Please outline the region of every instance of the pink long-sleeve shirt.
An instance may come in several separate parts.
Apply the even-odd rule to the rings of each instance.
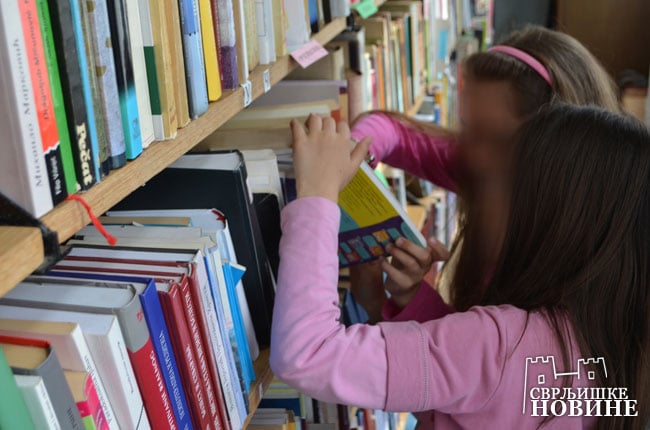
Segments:
[[[360,141],[367,136],[372,138],[370,150],[376,161],[381,161],[452,191],[456,190],[457,173],[455,155],[455,144],[447,138],[435,137],[417,130],[394,118],[383,114],[371,114],[362,118],[356,123],[351,132],[352,137]],[[388,321],[411,321],[423,322],[442,317],[454,311],[429,284],[423,281],[417,294],[405,308],[401,309],[390,300],[386,301],[382,311],[383,318]]]
[[[325,401],[393,411],[424,412],[417,415],[422,428],[451,429],[536,429],[544,418],[531,416],[532,403],[525,396],[539,397],[540,388],[561,387],[561,381],[554,379],[549,357],[554,357],[560,371],[564,370],[557,340],[541,313],[525,311],[509,305],[477,307],[423,323],[413,321],[381,323],[375,326],[355,325],[347,328],[341,323],[338,305],[338,261],[337,254],[340,211],[337,205],[325,198],[301,198],[286,207],[282,214],[281,258],[271,337],[271,367],[278,377],[311,397]],[[594,428],[594,417],[561,416],[553,419],[546,428],[569,429]],[[580,354],[576,344],[571,344],[571,363],[575,363]],[[590,383],[584,378],[572,382],[574,386],[586,386]],[[540,415],[544,409],[535,409]]]

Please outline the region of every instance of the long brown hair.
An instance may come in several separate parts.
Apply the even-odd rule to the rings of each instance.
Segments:
[[[583,357],[604,357],[609,375],[597,381],[598,387],[628,387],[630,399],[637,400],[638,418],[608,417],[599,419],[598,429],[644,429],[650,418],[650,132],[637,120],[592,107],[580,107],[561,104],[544,110],[523,126],[514,148],[512,163],[510,202],[506,230],[496,267],[473,267],[480,276],[490,278],[484,288],[476,288],[475,305],[510,304],[528,311],[543,311],[557,336],[567,358],[569,341],[564,324],[569,322]],[[463,247],[477,246],[467,236]]]

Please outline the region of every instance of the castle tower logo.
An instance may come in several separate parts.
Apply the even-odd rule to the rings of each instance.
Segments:
[[[603,357],[577,359],[574,370],[568,371],[559,371],[554,355],[547,356],[527,357],[525,362],[522,410],[523,415],[538,416],[637,416],[636,401],[629,398],[627,388],[597,387],[596,380],[606,384],[608,375],[606,363]],[[572,386],[578,381],[578,388]]]

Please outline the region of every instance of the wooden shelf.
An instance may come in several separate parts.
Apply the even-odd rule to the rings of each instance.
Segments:
[[[23,279],[31,274],[42,263],[44,256],[44,251],[42,237],[40,229],[33,227],[19,227],[1,226],[0,231],[0,297]]]
[[[261,351],[259,357],[254,363],[254,368],[256,377],[256,381],[252,384],[249,396],[250,412],[244,424],[244,430],[247,426],[258,407],[263,396],[273,379],[273,375],[269,363],[270,350],[268,348]]]

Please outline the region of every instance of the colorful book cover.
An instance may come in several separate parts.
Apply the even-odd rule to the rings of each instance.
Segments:
[[[92,50],[94,55],[97,86],[103,110],[103,120],[105,125],[109,167],[114,170],[126,164],[126,152],[124,133],[122,126],[122,115],[121,115],[113,48],[111,39],[107,0],[94,0],[88,2],[88,15],[91,32]]]
[[[82,70],[77,51],[76,37],[73,22],[70,0],[51,0],[49,3],[53,37],[60,73],[61,83],[74,162],[78,182],[82,190],[86,190],[99,180],[97,173],[99,171],[90,138],[90,122],[87,114],[86,101],[84,95],[84,86],[82,78]]]
[[[191,118],[196,118],[206,112],[208,107],[208,99],[202,39],[199,16],[198,0],[179,0],[179,9],[184,50],[185,70],[186,82],[188,90],[188,99]]]
[[[40,134],[35,132],[38,128],[38,121],[34,105],[24,38],[22,33],[20,12],[17,6],[8,2],[0,2],[0,56],[4,59],[0,64],[0,79],[3,83],[0,87],[0,99],[4,100],[0,108],[0,127],[3,131],[5,142],[12,142],[3,146],[3,155],[0,159],[0,190],[8,197],[37,217],[42,215],[52,208],[52,201],[42,149]]]
[[[84,30],[84,18],[82,14],[82,2],[78,0],[69,0],[72,25],[81,78],[82,93],[85,103],[87,119],[87,141],[92,149],[94,173],[98,183],[101,177],[101,165],[99,144],[97,126],[97,121],[93,91],[93,87],[91,83],[91,78],[95,75],[90,73],[89,62],[86,49],[86,40]]]
[[[207,86],[208,96],[208,101],[215,101],[219,99],[222,93],[220,72],[217,52],[214,23],[212,13],[212,9],[210,4],[210,0],[198,0],[204,60]]]
[[[125,139],[126,158],[130,160],[135,158],[142,153],[143,147],[141,128],[131,55],[131,50],[125,5],[123,0],[112,0],[109,4],[109,15],[110,27],[119,96],[123,130]]]
[[[218,51],[219,65],[221,73],[221,80],[222,88],[230,90],[235,89],[239,87],[235,30],[232,0],[212,0],[213,19],[215,19],[215,28],[217,32]]]
[[[341,219],[339,235],[339,261],[342,266],[348,266],[368,262],[387,255],[386,246],[400,237],[404,237],[422,246],[426,246],[426,240],[415,226],[397,200],[379,180],[367,164],[363,163],[351,182],[342,190],[339,196],[339,204],[341,211]]]
[[[48,4],[46,0],[37,0],[38,19],[40,23],[45,59],[52,97],[53,108],[59,136],[59,146],[61,158],[63,166],[63,173],[66,189],[68,194],[74,194],[80,189],[75,170],[71,142],[68,130],[68,123],[65,108],[57,58],[55,48]]]
[[[55,118],[49,79],[47,75],[47,67],[45,61],[41,29],[39,25],[37,8],[35,0],[19,0],[18,5],[21,15],[23,32],[31,79],[35,106],[41,138],[42,150],[45,160],[52,199],[54,205],[64,200],[67,196],[60,147],[59,135]]]
[[[64,375],[69,387],[82,419],[85,430],[108,430],[109,426],[106,420],[93,380],[87,372],[64,370]]]

